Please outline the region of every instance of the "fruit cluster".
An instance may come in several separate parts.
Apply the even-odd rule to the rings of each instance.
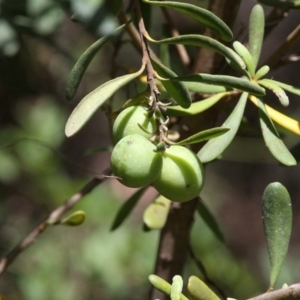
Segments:
[[[170,200],[178,202],[184,202],[192,199],[199,195],[204,183],[204,173],[202,165],[198,157],[191,151],[183,146],[173,145],[162,150],[158,149],[155,143],[151,142],[151,138],[156,135],[157,129],[157,121],[155,115],[150,115],[146,107],[140,106],[132,106],[125,109],[119,114],[114,123],[113,130],[113,138],[115,145],[111,158],[111,167],[114,174],[123,185],[136,188],[150,185],[154,186],[159,193]]]

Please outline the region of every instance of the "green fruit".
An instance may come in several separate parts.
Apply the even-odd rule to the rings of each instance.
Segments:
[[[133,135],[128,135],[120,140],[116,145],[113,150],[111,158],[111,167],[114,174],[123,185],[130,187],[142,187],[151,184],[158,176],[162,168],[162,156],[160,152],[155,152],[156,146],[144,137],[137,134],[131,134]]]
[[[150,117],[148,116],[148,112],[146,108],[142,106],[132,106],[125,109],[119,114],[114,123],[113,128],[113,140],[115,144],[124,137],[131,134],[138,134],[143,136],[148,139],[155,134],[157,126],[156,125],[156,121],[154,116]],[[149,133],[147,133],[140,128],[138,125],[139,124],[144,127]]]
[[[182,146],[174,145],[169,148],[162,153],[163,161],[163,165],[161,173],[153,183],[153,185],[160,194],[169,199],[176,202],[184,202],[192,199],[199,195],[204,183],[204,172],[203,167],[198,157],[190,150]]]

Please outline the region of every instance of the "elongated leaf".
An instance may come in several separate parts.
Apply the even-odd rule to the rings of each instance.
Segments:
[[[150,229],[159,229],[163,228],[166,222],[171,203],[172,202],[168,199],[160,195],[148,206],[144,212],[143,217],[144,224]]]
[[[289,104],[289,99],[284,90],[276,84],[274,82],[263,79],[258,81],[259,84],[269,89],[276,95],[280,102],[283,106],[288,106]]]
[[[253,8],[251,12],[249,24],[249,50],[253,59],[254,69],[256,69],[260,56],[263,41],[264,33],[265,22],[264,19],[264,13],[263,9],[261,5],[257,4]]]
[[[135,73],[130,74],[115,78],[105,83],[84,97],[81,101],[73,111],[66,124],[65,133],[68,138],[78,132],[87,122],[103,103],[111,97],[114,93],[125,85],[139,76],[144,71],[145,65],[143,65],[139,71]]]
[[[117,214],[114,220],[110,230],[112,231],[116,229],[121,225],[131,212],[136,205],[139,200],[143,194],[146,190],[147,187],[141,189],[135,193],[122,205]]]
[[[227,119],[221,127],[230,128],[228,132],[219,137],[209,140],[202,148],[197,154],[203,164],[211,161],[215,159],[226,149],[233,139],[237,132],[244,112],[248,96],[248,93],[244,92],[241,96],[238,103]]]
[[[249,51],[243,44],[238,41],[234,41],[233,46],[236,52],[238,53],[245,63],[251,77],[252,79],[254,76],[255,72],[255,68],[253,60],[251,55]]]
[[[185,108],[189,108],[191,104],[191,100],[190,95],[188,90],[183,83],[179,82],[166,81],[162,81],[162,83],[165,88],[172,98],[181,106]],[[155,69],[159,76],[166,77],[170,78],[177,77],[176,73],[169,69],[165,66],[158,62],[152,59],[152,63]]]
[[[208,109],[214,105],[224,97],[231,94],[229,93],[231,92],[226,92],[224,93],[220,93],[203,100],[196,102],[192,103],[190,107],[187,109],[185,109],[180,106],[169,106],[168,105],[166,114],[169,116],[182,116],[195,115],[200,113]]]
[[[206,130],[202,131],[191,136],[179,142],[175,143],[177,145],[188,145],[197,143],[215,138],[224,134],[230,130],[230,128],[220,127],[216,127]]]
[[[185,3],[176,2],[168,1],[151,1],[143,0],[144,2],[155,5],[171,8],[191,17],[197,21],[205,25],[214,32],[220,36],[223,40],[229,41],[234,37],[229,27],[219,18],[208,10],[199,7],[191,4]]]
[[[171,295],[171,286],[168,282],[156,275],[152,274],[153,275],[149,275],[148,279],[154,287],[165,294],[169,296]],[[187,296],[186,298],[181,292],[180,299],[181,300],[188,300]]]
[[[255,75],[256,79],[259,79],[263,77],[270,71],[270,67],[266,65],[263,66],[257,71]]]
[[[180,300],[181,293],[183,288],[183,280],[181,276],[179,275],[175,275],[172,280],[171,293],[171,300]]]
[[[87,68],[92,60],[99,51],[113,36],[115,34],[124,28],[127,24],[124,24],[116,29],[112,35],[105,36],[101,38],[90,46],[80,57],[72,69],[68,79],[66,90],[66,98],[69,100],[73,99],[75,95],[82,78]]]
[[[182,35],[165,39],[159,40],[154,40],[149,36],[145,34],[145,37],[150,41],[157,44],[181,44],[194,46],[199,47],[204,47],[212,50],[224,56],[238,66],[243,69],[245,69],[245,64],[241,58],[237,55],[229,48],[225,46],[216,40],[210,37],[193,34],[187,35]]]
[[[257,99],[259,106],[259,111],[260,121],[263,137],[267,147],[273,156],[280,162],[285,165],[290,166],[296,165],[296,161],[282,141],[279,137],[277,132],[274,128],[273,122],[269,117],[268,113],[263,102],[258,98]]]
[[[274,7],[285,9],[291,9],[300,8],[300,1],[298,0],[291,0],[287,1],[277,0],[256,0],[259,2],[263,4],[268,5]]]
[[[216,220],[216,219],[209,210],[202,200],[200,200],[199,202],[198,200],[197,210],[199,214],[208,227],[209,227],[216,237],[222,242],[224,242],[224,237]]]
[[[189,279],[187,288],[193,300],[220,300],[220,299],[204,282],[195,276],[191,276]]]
[[[292,226],[292,211],[290,195],[285,187],[279,182],[269,183],[264,192],[262,200],[262,212],[265,235],[266,237],[268,250],[270,263],[270,291],[274,288],[279,275],[288,249]]]
[[[271,82],[275,84],[285,90],[296,95],[300,96],[300,88],[290,85],[277,81],[269,79],[262,79],[266,82]]]
[[[265,105],[265,107],[267,111],[269,116],[273,121],[292,132],[296,134],[300,135],[300,122],[285,115],[272,108],[267,105]],[[257,98],[253,96],[250,96],[250,100],[257,106],[258,106]]]
[[[233,89],[223,86],[215,85],[197,82],[184,82],[184,84],[187,88],[189,91],[198,93],[209,94],[222,93]]]
[[[222,85],[239,90],[246,92],[248,92],[254,95],[259,95],[261,96],[265,95],[265,90],[256,83],[243,78],[239,78],[231,76],[225,75],[214,75],[208,74],[200,73],[198,74],[186,75],[171,79],[172,81],[176,80],[184,82],[188,81],[199,82],[209,83],[213,84]]]

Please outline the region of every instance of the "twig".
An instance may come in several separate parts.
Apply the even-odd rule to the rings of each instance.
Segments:
[[[223,299],[226,299],[227,297],[223,290],[218,286],[217,285],[214,281],[210,279],[208,275],[205,267],[202,262],[198,259],[192,249],[191,245],[189,245],[189,252],[190,256],[196,265],[199,270],[202,274],[204,278],[204,280],[210,287],[214,288]]]
[[[285,288],[281,288],[281,289],[270,292],[265,293],[255,297],[248,299],[249,300],[299,300],[300,298],[300,283],[297,283]]]
[[[268,65],[269,67],[274,69],[276,67],[280,64],[282,57],[295,43],[300,37],[300,25],[298,25],[288,36],[278,49],[271,55],[263,65]]]
[[[106,177],[109,173],[108,169],[101,177],[96,177],[89,181],[82,189],[67,200],[60,206],[50,213],[49,216],[30,232],[22,241],[5,256],[0,260],[0,277],[3,273],[15,259],[33,243],[39,235],[43,233],[48,227],[52,223],[59,220],[66,212],[75,206],[84,196],[90,192],[102,182],[104,181]]]

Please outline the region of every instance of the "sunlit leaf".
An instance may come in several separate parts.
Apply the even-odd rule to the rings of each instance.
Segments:
[[[266,237],[268,250],[270,263],[270,291],[274,288],[279,275],[288,249],[292,226],[292,211],[290,195],[285,187],[280,182],[274,182],[267,186],[264,192],[262,200],[262,212],[265,235]]]
[[[217,158],[226,149],[233,139],[237,132],[244,112],[248,96],[248,93],[244,92],[241,96],[238,103],[227,119],[221,127],[230,128],[228,132],[219,137],[209,140],[201,149],[197,154],[201,161],[201,162],[206,163],[211,161]]]
[[[233,35],[230,29],[223,21],[210,11],[191,4],[185,3],[176,2],[168,1],[154,1],[142,0],[147,3],[165,7],[171,8],[191,17],[201,23],[205,25],[214,32],[220,36],[223,40],[229,41],[232,39]]]
[[[282,141],[279,136],[274,126],[272,121],[269,117],[268,113],[263,102],[258,98],[257,99],[259,106],[259,112],[261,128],[264,140],[269,150],[276,159],[281,163],[285,165],[290,166],[296,165],[296,161]]]
[[[258,81],[259,84],[269,89],[276,95],[280,102],[283,106],[288,106],[289,104],[289,99],[286,94],[284,90],[279,86],[275,83],[270,80],[263,79]]]
[[[278,124],[292,132],[296,134],[300,135],[300,122],[285,115],[281,113],[267,105],[265,105],[265,107],[267,111],[270,118]],[[257,106],[258,106],[257,98],[253,96],[250,96],[250,100]]]
[[[171,292],[171,286],[168,282],[156,275],[152,274],[153,275],[149,275],[148,279],[155,288],[167,295],[170,296]],[[180,300],[187,300],[189,299],[182,294],[180,296]]]
[[[270,82],[275,84],[285,90],[296,95],[300,96],[300,88],[277,81],[269,79],[264,79],[265,82]]]
[[[183,83],[175,81],[162,81],[162,83],[165,88],[170,95],[178,104],[184,108],[186,108],[190,107],[191,103],[191,98],[188,90]],[[168,78],[177,77],[176,73],[160,63],[152,59],[152,63],[155,69],[159,76]]]
[[[183,286],[183,280],[181,276],[179,275],[175,275],[172,280],[171,293],[171,300],[180,300],[182,290]]]
[[[193,102],[189,108],[185,109],[180,106],[169,106],[168,105],[166,114],[169,116],[182,116],[195,115],[200,113],[208,109],[214,105],[218,102],[224,97],[230,95],[230,92],[226,92],[224,93],[220,93],[205,99],[197,102]]]
[[[143,216],[143,220],[145,225],[150,229],[161,229],[165,225],[167,218],[171,202],[170,200],[160,195],[145,209]]]
[[[68,100],[69,100],[73,99],[75,95],[82,78],[87,68],[92,60],[99,51],[113,36],[113,34],[111,35],[105,36],[101,38],[89,47],[80,57],[77,61],[70,73],[67,84],[66,91],[66,96]],[[125,24],[115,29],[114,34],[121,30],[122,29],[127,25]]]
[[[224,134],[230,130],[230,128],[220,127],[216,127],[214,128],[208,129],[195,134],[179,142],[175,143],[177,145],[188,145],[202,142],[203,141],[209,140],[213,138],[215,138]]]
[[[208,227],[209,227],[216,237],[222,242],[224,242],[224,237],[216,220],[216,219],[209,210],[203,202],[204,201],[200,200],[197,205],[197,210],[199,214]]]
[[[249,23],[249,50],[251,54],[253,61],[254,65],[254,69],[256,69],[260,56],[263,41],[265,24],[264,13],[263,9],[261,5],[257,4],[253,8],[251,12]]]
[[[234,55],[232,49],[225,46],[216,40],[210,37],[193,34],[185,35],[181,35],[174,37],[169,38],[160,40],[156,40],[152,39],[149,35],[145,34],[145,37],[150,41],[157,44],[180,44],[193,46],[200,47],[204,47],[212,50],[224,56],[234,63],[239,66],[243,69],[245,68],[245,64],[241,58],[237,55]]]
[[[248,92],[254,95],[264,96],[265,94],[265,90],[256,83],[243,78],[239,78],[231,76],[225,75],[214,75],[208,74],[200,73],[198,74],[186,75],[171,79],[172,81],[176,80],[184,82],[189,81],[197,82],[201,82],[213,84],[222,85],[232,88],[234,88],[241,91]]]
[[[291,9],[300,8],[300,1],[298,0],[290,0],[286,1],[278,0],[256,0],[259,2],[266,5],[272,6],[277,8],[286,9]]]
[[[87,122],[103,103],[111,97],[114,93],[125,85],[139,76],[144,71],[145,65],[142,65],[141,69],[137,72],[118,77],[106,82],[83,98],[81,101],[73,111],[66,124],[65,133],[68,138],[78,132]]]
[[[131,212],[134,208],[141,197],[144,193],[146,191],[147,187],[146,187],[139,190],[130,197],[120,208],[114,220],[110,230],[112,231],[116,229],[121,225]]]
[[[193,300],[220,300],[220,299],[204,282],[195,276],[191,276],[189,279],[187,288],[188,288],[189,293],[192,297]]]

